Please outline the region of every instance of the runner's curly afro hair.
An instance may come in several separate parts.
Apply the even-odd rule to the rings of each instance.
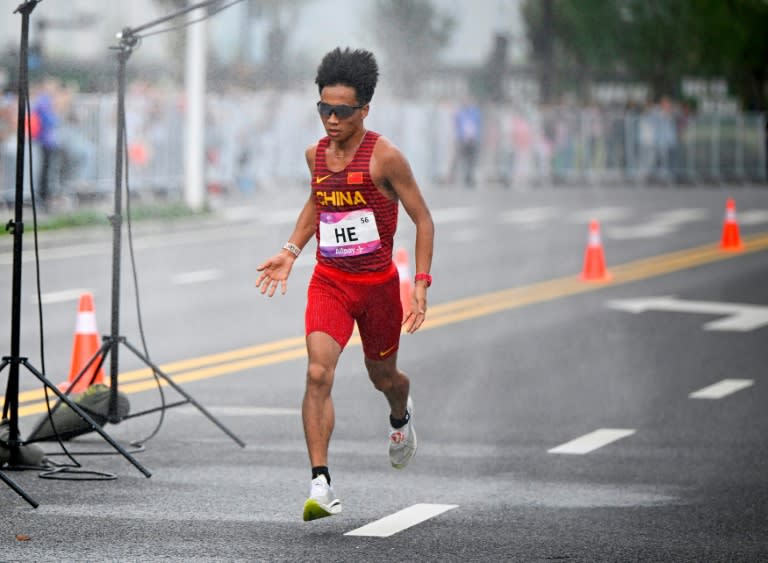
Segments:
[[[363,105],[368,104],[373,96],[379,73],[377,63],[374,56],[371,52],[362,49],[352,50],[348,47],[343,50],[338,47],[325,55],[318,67],[315,81],[320,91],[325,87],[341,84],[351,87],[355,90],[358,104]]]

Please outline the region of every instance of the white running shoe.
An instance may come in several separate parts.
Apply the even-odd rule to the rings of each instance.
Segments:
[[[303,512],[303,521],[309,521],[341,513],[342,508],[340,499],[336,498],[331,487],[328,483],[324,475],[320,475],[311,481],[310,497],[305,501]]]
[[[390,428],[389,439],[389,455],[391,464],[395,469],[404,469],[416,453],[417,445],[417,438],[413,422],[413,414],[414,412],[412,398],[409,395],[407,403],[407,412],[409,416],[408,422],[402,427],[398,429]]]

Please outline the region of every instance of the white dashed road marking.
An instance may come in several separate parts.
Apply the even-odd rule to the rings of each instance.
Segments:
[[[388,537],[408,528],[434,517],[447,511],[458,507],[458,505],[428,504],[416,504],[409,507],[349,532],[344,535],[360,536]]]
[[[675,232],[677,229],[674,225],[666,223],[647,223],[634,226],[614,226],[606,229],[606,237],[610,239],[621,240],[639,239],[658,238]]]
[[[287,225],[294,224],[298,217],[300,209],[286,209],[282,210],[277,210],[268,214],[268,215],[261,217],[262,221],[266,224],[271,225]],[[259,216],[258,211],[255,216]]]
[[[768,223],[768,210],[760,209],[742,211],[737,214],[738,223],[745,225],[756,225],[764,223]]]
[[[663,236],[678,231],[684,224],[708,219],[709,214],[706,209],[692,208],[680,208],[656,213],[646,222],[631,226],[613,226],[605,231],[608,238],[620,240],[653,238]]]
[[[619,221],[625,219],[631,215],[632,211],[625,207],[597,207],[599,208],[588,209],[574,212],[569,215],[569,221],[574,223],[587,224],[593,220],[597,220],[602,222],[615,221]]]
[[[173,276],[172,283],[179,285],[186,285],[216,280],[222,277],[222,272],[214,269],[210,269],[208,270],[203,270],[181,273]]]
[[[448,240],[452,243],[458,243],[473,242],[480,239],[483,233],[478,229],[465,228],[465,229],[454,230],[448,233]]]
[[[532,226],[549,221],[558,216],[558,212],[557,208],[549,207],[534,207],[530,208],[516,209],[505,211],[501,217],[502,222],[512,224],[523,226]]]
[[[434,209],[431,214],[435,223],[440,224],[460,222],[476,218],[480,213],[479,209],[472,207],[456,207],[454,208]]]
[[[83,293],[92,292],[92,290],[83,288],[84,289],[73,289],[54,292],[50,292],[42,294],[40,300],[42,304],[49,304],[73,301],[77,301]],[[33,295],[33,302],[37,305],[37,295]]]
[[[635,433],[635,429],[622,429],[602,428],[565,443],[549,450],[548,453],[569,454],[585,454],[593,451],[613,442],[631,435]]]
[[[725,379],[719,382],[703,388],[690,394],[688,398],[697,399],[719,399],[751,386],[753,385],[754,381],[750,379]]]

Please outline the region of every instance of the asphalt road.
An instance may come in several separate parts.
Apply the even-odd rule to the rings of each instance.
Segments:
[[[0,561],[759,561],[768,559],[768,421],[766,376],[768,321],[760,324],[768,306],[768,189],[733,187],[664,189],[426,190],[438,229],[428,321],[421,332],[403,337],[399,362],[411,378],[420,448],[411,465],[401,472],[390,468],[386,454],[386,403],[365,378],[360,347],[354,340],[341,359],[334,390],[336,421],[330,461],[334,487],[343,504],[343,514],[311,523],[301,522],[301,509],[310,485],[299,411],[304,380],[303,310],[312,257],[298,261],[286,295],[267,300],[254,290],[255,267],[283,243],[305,194],[265,194],[220,208],[213,219],[132,225],[141,316],[149,356],[247,446],[243,449],[192,405],[165,409],[159,433],[134,458],[153,475],[147,478],[94,432],[67,443],[84,470],[114,473],[115,481],[42,480],[35,469],[6,473],[41,504],[36,510],[0,483]],[[108,228],[40,233],[40,255],[45,357],[41,359],[30,227],[25,233],[22,354],[57,384],[68,377],[78,296],[85,289],[94,293],[98,329],[109,333],[111,317],[111,233]],[[135,412],[162,404],[160,393],[140,360],[121,345],[119,384]],[[605,284],[579,280],[590,218],[600,219],[604,250],[613,281]],[[134,346],[142,348],[129,250],[124,238],[119,332]],[[37,378],[21,370],[21,436],[42,417],[45,407]],[[11,252],[8,236],[0,242],[1,344],[10,341]],[[718,249],[726,197],[735,197],[745,251],[733,254]],[[160,419],[153,413],[104,427],[123,446],[150,434]],[[403,213],[398,244],[411,248],[413,231]],[[726,318],[733,326],[725,331],[709,324]],[[639,306],[637,300],[662,296],[668,299]],[[43,444],[49,455],[61,451],[55,443]],[[179,397],[165,387],[166,402]]]

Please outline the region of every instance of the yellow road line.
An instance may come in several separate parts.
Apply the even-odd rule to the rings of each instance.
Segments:
[[[610,285],[616,285],[669,273],[768,249],[768,232],[743,239],[744,247],[742,252],[724,252],[715,243],[638,260],[614,267],[609,267],[612,277],[611,282],[597,283],[586,283],[580,280],[577,275],[554,279],[525,286],[502,290],[430,307],[428,323],[431,324],[436,315],[448,314],[460,310],[493,304],[503,301],[517,306],[595,290]]]
[[[584,282],[575,275],[503,290],[432,306],[427,320],[420,330],[427,330],[519,307],[598,290],[605,287],[622,284],[725,260],[768,249],[768,232],[742,238],[744,249],[740,252],[724,252],[715,243],[638,260],[610,268],[611,282],[599,283]],[[165,374],[172,375],[175,382],[181,383],[211,378],[305,357],[305,342],[302,336],[174,362],[158,366]],[[120,390],[126,393],[135,393],[153,389],[158,385],[148,367],[119,374]],[[45,412],[44,389],[38,389],[19,393],[20,404],[33,403],[19,408],[20,416]],[[361,342],[355,334],[348,345],[357,345]]]
[[[200,367],[223,363],[251,356],[265,354],[298,346],[304,347],[304,337],[294,337],[268,343],[234,350],[170,363],[159,366],[162,371],[169,375]],[[152,371],[149,367],[118,374],[121,383],[147,379],[152,379]],[[19,393],[19,401],[22,403],[43,398],[45,392],[41,389],[36,389]],[[0,397],[0,402],[4,398]]]

